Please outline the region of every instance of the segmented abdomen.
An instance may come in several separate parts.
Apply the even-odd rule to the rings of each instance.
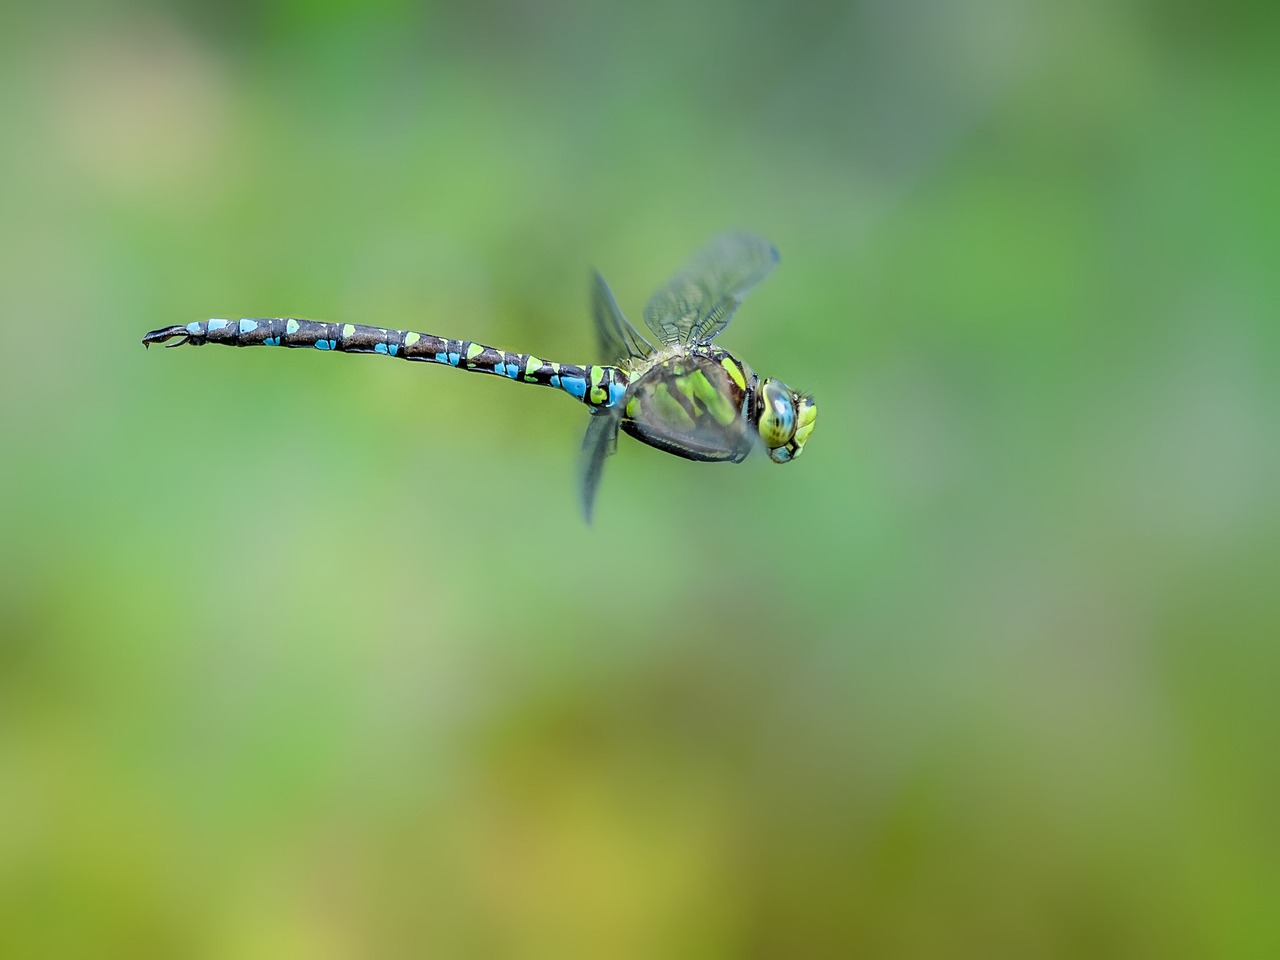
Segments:
[[[621,400],[628,383],[626,372],[614,366],[562,364],[543,360],[531,354],[506,352],[471,341],[449,340],[429,334],[357,324],[343,324],[287,318],[264,318],[233,320],[214,319],[165,328],[147,334],[143,343],[160,342],[179,335],[191,344],[216,343],[238,346],[260,346],[307,347],[338,352],[379,354],[410,360],[442,364],[465,370],[499,376],[512,380],[558,388],[592,407],[614,406]]]

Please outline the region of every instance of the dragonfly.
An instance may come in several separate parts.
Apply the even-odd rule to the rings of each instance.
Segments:
[[[369,325],[284,318],[209,319],[152,330],[142,338],[142,344],[303,347],[332,352],[375,354],[445,366],[558,389],[589,407],[590,417],[579,460],[581,506],[589,524],[606,460],[616,452],[619,430],[656,449],[693,461],[741,463],[758,444],[776,464],[797,459],[814,428],[818,409],[812,395],[795,392],[779,379],[761,378],[746,364],[712,341],[729,325],[744,297],[778,265],[778,253],[770,242],[747,232],[731,231],[717,235],[650,297],[642,313],[650,338],[628,322],[603,276],[593,271],[592,310],[600,354],[608,363],[580,365],[547,361],[533,354],[508,352],[471,341]]]

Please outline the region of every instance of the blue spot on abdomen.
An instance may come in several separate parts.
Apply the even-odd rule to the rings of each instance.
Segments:
[[[587,385],[585,378],[573,376],[562,376],[560,379],[560,385],[565,391],[579,399],[583,398],[585,394]]]

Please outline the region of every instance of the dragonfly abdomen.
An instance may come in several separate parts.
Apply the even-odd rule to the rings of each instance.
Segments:
[[[343,324],[288,318],[259,318],[234,320],[213,319],[172,326],[149,332],[143,339],[144,345],[182,338],[174,345],[214,343],[235,346],[277,346],[351,353],[379,354],[414,361],[436,363],[513,380],[558,388],[591,407],[609,407],[618,403],[627,389],[628,375],[620,367],[600,365],[583,366],[545,361],[531,354],[506,352],[471,341],[446,339],[430,334],[357,324]]]

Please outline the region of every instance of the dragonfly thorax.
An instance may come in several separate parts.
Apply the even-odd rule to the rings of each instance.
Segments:
[[[623,404],[621,429],[644,443],[691,460],[739,462],[747,456],[756,440],[748,417],[754,406],[754,385],[758,380],[748,367],[723,350],[712,346],[697,346],[659,354],[634,368]]]
[[[815,424],[817,407],[811,396],[799,394],[777,379],[760,379],[746,364],[714,345],[696,345],[662,353],[632,366],[630,381],[623,401],[622,430],[649,445],[692,460],[741,462],[756,443],[763,443],[772,462],[785,463],[798,457]]]

